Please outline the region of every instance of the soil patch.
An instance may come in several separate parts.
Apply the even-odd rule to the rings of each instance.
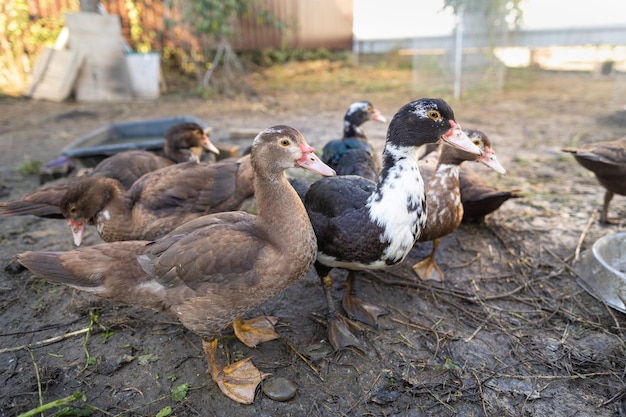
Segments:
[[[462,127],[481,129],[489,135],[508,175],[500,176],[476,165],[483,178],[501,188],[521,189],[525,197],[508,201],[482,225],[464,225],[441,241],[437,259],[445,275],[444,283],[416,281],[410,266],[430,252],[431,243],[417,244],[403,264],[383,272],[357,274],[358,295],[389,310],[376,328],[362,334],[369,351],[331,351],[325,335],[323,291],[314,272],[254,312],[275,315],[282,338],[250,350],[229,334],[220,340],[220,352],[232,360],[248,357],[263,371],[292,381],[299,387],[295,398],[279,403],[259,392],[253,406],[241,406],[227,399],[205,373],[206,365],[199,337],[164,315],[106,301],[53,284],[16,267],[14,255],[25,250],[72,250],[71,235],[63,221],[29,217],[0,219],[0,416],[16,416],[40,405],[79,393],[83,396],[65,406],[71,415],[144,416],[166,415],[189,416],[614,416],[626,414],[624,315],[607,307],[581,289],[572,268],[575,257],[602,236],[626,229],[626,198],[616,195],[609,214],[625,220],[617,226],[599,225],[596,215],[604,192],[591,173],[578,165],[561,147],[625,136],[626,125],[612,122],[609,116],[623,107],[626,80],[619,76],[598,78],[587,74],[538,72],[513,77],[511,87],[499,92],[480,91],[457,102],[448,98]],[[287,124],[300,129],[315,148],[341,135],[343,113],[352,100],[369,99],[389,119],[405,103],[418,97],[436,95],[430,88],[413,85],[411,71],[363,68],[311,62],[249,75],[242,79],[248,94],[206,100],[170,93],[155,101],[126,103],[52,103],[10,98],[0,98],[0,199],[17,199],[39,186],[38,176],[19,173],[27,161],[46,162],[59,156],[62,147],[84,133],[110,122],[188,115],[198,117],[214,127],[213,139],[226,140],[229,131]],[[378,149],[382,149],[387,125],[370,123],[363,127]],[[334,269],[338,304],[345,275]],[[101,242],[92,228],[83,245]]]

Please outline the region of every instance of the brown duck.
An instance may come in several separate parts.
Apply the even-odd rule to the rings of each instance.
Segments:
[[[86,176],[109,178],[116,180],[122,189],[128,189],[138,178],[147,173],[177,163],[192,161],[198,162],[202,149],[219,155],[219,151],[211,141],[201,126],[193,122],[185,122],[173,126],[167,130],[164,136],[164,145],[163,156],[144,150],[131,150],[118,153],[104,159],[89,172]],[[18,200],[7,201],[0,203],[0,214],[6,216],[13,216],[32,215],[45,218],[63,218],[60,208],[60,203],[68,188],[76,178],[66,180],[42,187]]]
[[[601,186],[605,188],[605,194],[600,216],[600,221],[603,223],[613,224],[617,223],[617,219],[609,218],[608,213],[609,205],[615,194],[626,195],[626,137],[617,140],[591,143],[578,147],[571,147],[563,148],[562,150],[573,154],[577,162],[585,168],[593,172]]]
[[[483,132],[473,129],[463,130],[471,140],[482,152],[481,156],[447,145],[442,145],[439,152],[433,152],[420,161],[419,167],[425,182],[426,205],[428,209],[426,222],[417,242],[433,241],[432,252],[423,260],[413,265],[412,269],[423,280],[429,279],[443,281],[444,277],[443,273],[436,263],[435,258],[436,251],[442,237],[454,232],[459,226],[462,220],[464,209],[461,199],[460,180],[459,176],[461,164],[466,161],[476,161],[484,164],[488,167],[501,174],[507,173],[497,159],[495,151],[489,139]]]
[[[123,240],[151,240],[161,237],[185,222],[207,214],[240,209],[243,202],[254,194],[252,165],[250,155],[237,159],[228,159],[215,163],[202,163],[189,162],[170,166],[148,173],[135,182],[130,189],[124,190],[116,180],[100,177],[90,177],[74,182],[66,193],[60,204],[61,210],[71,229],[77,247],[82,241],[87,224],[94,224],[101,238],[108,242]]]
[[[460,183],[461,201],[463,205],[463,214],[462,223],[467,224],[484,224],[486,216],[497,210],[507,201],[511,199],[522,198],[524,193],[519,189],[513,189],[507,190],[499,189],[489,183],[484,179],[482,174],[475,171],[466,164],[462,164],[460,170]]]
[[[259,133],[252,144],[251,159],[254,175],[254,186],[258,212],[257,216],[242,212],[226,212],[204,216],[186,224],[155,241],[130,241],[106,243],[65,252],[26,252],[18,255],[19,262],[38,276],[118,302],[160,310],[177,317],[184,326],[201,336],[209,367],[208,372],[226,395],[236,401],[247,404],[253,401],[256,388],[265,376],[248,359],[220,368],[217,358],[217,338],[232,322],[239,330],[255,332],[250,326],[241,326],[241,316],[287,288],[303,276],[315,262],[317,246],[316,238],[301,200],[286,179],[284,170],[291,167],[300,166],[324,175],[333,175],[334,171],[320,161],[299,131],[287,126],[275,126]],[[257,341],[275,339],[274,331],[268,331],[268,338],[256,337]],[[255,333],[267,332],[262,329]]]

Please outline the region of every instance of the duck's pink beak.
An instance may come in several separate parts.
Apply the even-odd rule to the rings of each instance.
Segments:
[[[501,174],[506,174],[506,170],[502,166],[497,159],[495,151],[491,148],[487,146],[483,154],[477,161],[482,163],[488,167]]]
[[[82,242],[85,229],[86,225],[84,222],[74,221],[70,219],[67,219],[67,224],[71,229],[75,245],[80,246]]]
[[[371,120],[383,123],[385,123],[387,120],[380,112],[378,109],[374,109],[371,116]]]
[[[461,126],[454,121],[450,120],[451,127],[441,138],[444,142],[454,147],[461,149],[470,153],[475,154],[481,156],[482,152],[471,140],[467,135],[461,128]]]
[[[206,151],[214,153],[214,154],[219,155],[220,153],[219,149],[211,142],[207,134],[205,134],[202,142],[202,146]]]
[[[321,161],[314,152],[314,148],[307,145],[300,145],[300,148],[303,154],[301,158],[297,161],[297,165],[302,167],[313,172],[326,176],[335,176],[336,172],[331,168]]]

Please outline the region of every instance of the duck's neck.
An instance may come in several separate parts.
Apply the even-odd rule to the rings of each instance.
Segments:
[[[124,236],[128,230],[132,228],[133,222],[131,207],[131,201],[119,187],[111,187],[106,198],[102,200],[92,220],[96,227],[99,234],[103,240],[108,241],[120,240],[117,236]]]
[[[388,263],[395,263],[401,261],[411,249],[425,224],[427,214],[425,201],[424,184],[418,165],[418,149],[414,147],[398,147],[388,143],[385,147],[383,155],[383,166],[377,188],[370,197],[367,203],[370,219],[385,231],[380,238],[388,243],[385,255]]]
[[[345,121],[344,122],[344,138],[352,138],[367,139],[365,134],[364,132],[359,125],[357,125],[347,120]]]
[[[297,193],[289,183],[283,171],[281,174],[275,177],[267,177],[255,176],[254,183],[254,192],[257,209],[257,223],[268,235],[274,243],[290,250],[295,250],[302,246],[302,242],[308,240],[311,234],[314,236],[313,230],[305,208]],[[309,249],[304,247],[304,251]]]
[[[448,230],[453,223],[445,219],[454,219],[460,221],[462,214],[462,205],[460,199],[460,181],[459,177],[460,165],[468,159],[461,156],[467,154],[449,146],[444,146],[441,151],[435,171],[425,186],[426,194],[426,201],[428,209],[428,216],[424,232],[420,237],[420,241],[432,240],[430,235],[433,228],[438,228],[440,233],[443,229]],[[459,225],[455,225],[450,231],[454,230]]]
[[[435,171],[425,186],[426,202],[428,209],[427,219],[423,230],[418,240],[423,242],[435,239],[437,235],[441,235],[450,233],[457,228],[462,218],[463,212],[463,208],[460,200],[459,163],[443,163],[439,162]]]
[[[168,158],[177,163],[189,162],[191,161],[195,162],[199,162],[199,154],[201,154],[201,148],[197,148],[198,150],[197,152],[195,148],[187,149],[178,149],[170,148],[166,155]]]

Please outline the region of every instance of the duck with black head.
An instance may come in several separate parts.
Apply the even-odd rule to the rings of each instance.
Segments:
[[[338,175],[358,175],[373,181],[377,180],[381,167],[379,158],[361,125],[370,120],[382,123],[387,121],[380,111],[368,100],[354,102],[349,106],[344,115],[344,124],[343,135],[341,139],[331,140],[324,145],[321,159],[336,171]]]
[[[453,110],[442,98],[423,98],[406,104],[397,111],[389,125],[382,160],[382,169],[377,183],[358,176],[339,176],[321,179],[313,184],[306,193],[304,202],[318,240],[318,251],[315,268],[322,282],[328,305],[328,334],[331,344],[337,349],[349,346],[361,346],[360,342],[350,329],[355,324],[336,311],[331,293],[333,282],[329,274],[334,267],[349,270],[342,302],[345,311],[351,318],[368,323],[376,323],[376,317],[384,312],[379,307],[359,299],[352,294],[355,271],[370,269],[383,269],[397,264],[404,259],[423,230],[427,217],[426,198],[418,161],[420,148],[425,144],[443,141],[477,155],[482,153],[471,141],[456,122]]]

